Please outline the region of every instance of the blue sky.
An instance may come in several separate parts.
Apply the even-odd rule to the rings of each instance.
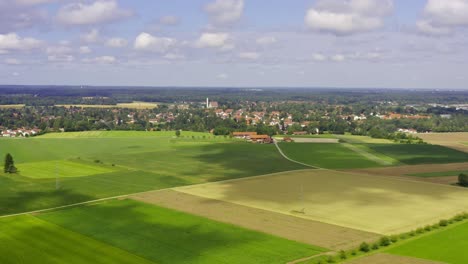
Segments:
[[[268,0],[132,0],[0,0],[0,84],[102,85],[157,86],[316,87],[415,88],[468,89],[468,0]]]

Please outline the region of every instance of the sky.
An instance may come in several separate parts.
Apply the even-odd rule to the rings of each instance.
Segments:
[[[203,0],[0,0],[0,84],[63,85],[169,86],[236,87],[302,87],[468,89],[468,0]]]

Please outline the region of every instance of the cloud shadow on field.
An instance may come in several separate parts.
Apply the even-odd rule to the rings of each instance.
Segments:
[[[158,263],[243,263],[249,259],[262,259],[261,256],[270,258],[260,263],[270,263],[272,256],[264,256],[261,250],[257,252],[251,248],[250,252],[239,250],[239,248],[249,249],[242,244],[248,245],[254,243],[260,245],[264,242],[268,243],[269,237],[250,232],[236,232],[235,227],[225,224],[218,223],[199,217],[131,200],[112,201],[99,204],[79,207],[65,210],[42,214],[37,217],[47,221],[93,238]],[[308,248],[307,253],[301,252],[306,256],[315,252]],[[277,256],[280,260],[276,263],[281,263],[281,252]]]

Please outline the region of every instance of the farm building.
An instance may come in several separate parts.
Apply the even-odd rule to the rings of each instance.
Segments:
[[[250,138],[251,142],[256,143],[269,143],[267,144],[273,143],[273,142],[272,138],[268,135],[252,135]]]
[[[233,132],[233,137],[243,139],[251,139],[251,136],[256,136],[257,134],[257,132]]]

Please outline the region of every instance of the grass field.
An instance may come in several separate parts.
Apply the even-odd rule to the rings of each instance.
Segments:
[[[314,166],[322,168],[335,169],[345,169],[360,168],[376,167],[383,166],[378,162],[371,160],[340,144],[314,143],[280,143],[279,146],[288,157],[294,160]]]
[[[32,178],[44,178],[67,177],[71,177],[90,176],[98,174],[104,174],[114,172],[119,169],[109,166],[110,165],[105,166],[96,164],[92,164],[88,162],[88,164],[82,162],[76,161],[75,162],[67,160],[57,160],[55,161],[48,161],[25,163],[21,164],[21,171],[19,171],[19,175]]]
[[[281,173],[269,176],[175,188],[178,191],[207,198],[221,200],[261,209],[267,210],[365,231],[382,234],[396,234],[437,222],[442,218],[451,217],[458,213],[468,210],[468,190],[456,187],[404,180],[388,177],[379,177],[324,170],[309,170],[295,172]]]
[[[283,263],[322,252],[320,248],[245,229],[168,209],[130,200],[121,200],[38,215],[39,218],[116,247],[161,264],[168,263],[239,263]]]
[[[20,109],[25,107],[25,104],[16,104],[12,105],[0,105],[0,109]]]
[[[435,232],[414,240],[409,241],[388,250],[388,253],[405,256],[409,256],[454,264],[463,264],[467,263],[467,256],[465,251],[468,246],[468,241],[466,238],[468,235],[468,223],[462,223],[464,224],[454,226],[440,231]]]
[[[80,104],[74,105],[76,104],[70,104],[56,105],[54,106],[60,107],[71,108],[69,107],[90,108],[119,108],[140,109],[153,109],[158,107],[158,103],[144,102],[134,102],[130,103],[119,103],[115,105],[92,105]]]
[[[132,263],[139,264],[149,264],[154,263],[123,250],[60,227],[32,216],[20,216],[4,219],[0,219],[0,263],[5,264],[30,263],[41,264],[59,264],[63,263],[80,264],[96,263],[99,264],[115,264],[113,263],[128,264]]]
[[[19,174],[7,175],[0,174],[0,214],[15,213],[52,207],[112,196],[212,181],[245,177],[304,168],[303,166],[287,161],[278,153],[273,145],[252,144],[221,138],[176,138],[162,136],[150,137],[123,137],[121,132],[102,132],[105,137],[100,134],[84,139],[80,133],[69,139],[65,132],[65,138],[52,138],[4,139],[0,140],[0,157],[4,157],[7,152],[13,155]],[[49,178],[51,172],[55,173],[57,163],[66,164],[69,171],[65,175],[65,168],[59,166],[59,190],[56,190],[56,177]],[[111,169],[111,172],[103,173],[102,169]],[[93,163],[97,159],[104,164]],[[100,174],[96,174],[98,169]]]
[[[425,177],[448,177],[457,176],[460,174],[465,173],[463,174],[468,174],[468,170],[464,170],[466,171],[451,171],[435,172],[423,173],[407,174],[408,176]]]
[[[87,131],[83,132],[77,132],[55,133],[48,133],[39,137],[34,138],[36,139],[53,138],[114,138],[131,137],[135,138],[148,137],[175,137],[175,131]],[[212,134],[200,132],[182,131],[181,134],[181,138],[188,137],[204,137],[216,138]],[[220,139],[224,139],[223,137],[219,137]]]
[[[442,146],[434,145],[406,144],[366,144],[367,147],[373,151],[390,157],[399,161],[404,164],[412,165],[419,164],[453,163],[460,162],[468,162],[468,153],[463,152]]]

